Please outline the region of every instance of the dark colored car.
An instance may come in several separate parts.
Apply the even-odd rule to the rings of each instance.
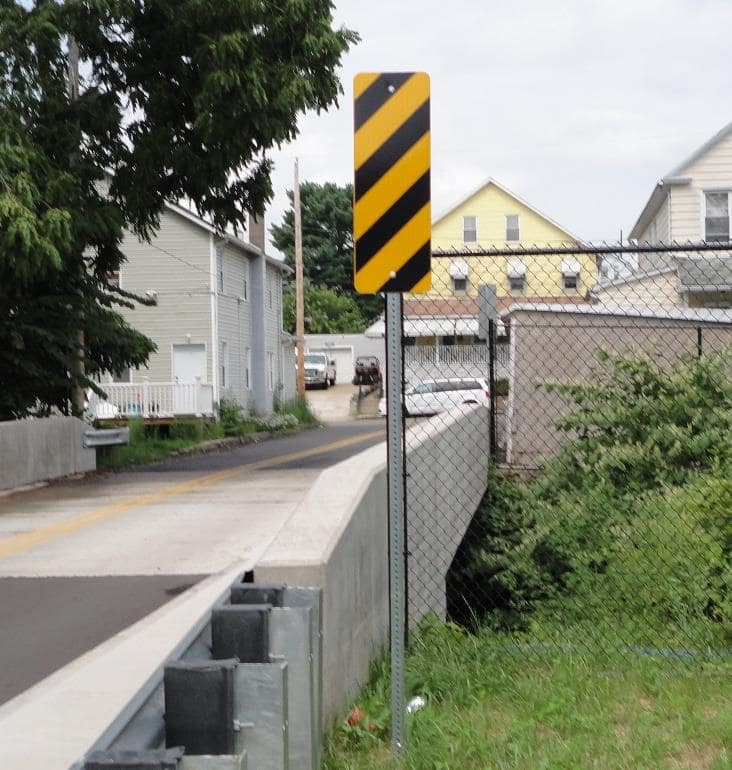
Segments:
[[[382,376],[379,359],[375,356],[360,356],[356,359],[355,366],[355,371],[354,384],[362,385],[367,384],[377,384],[381,382]]]

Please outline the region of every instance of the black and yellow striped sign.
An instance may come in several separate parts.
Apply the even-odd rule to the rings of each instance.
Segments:
[[[398,292],[422,293],[429,290],[431,282],[430,128],[429,99],[429,75],[419,73],[359,73],[354,80],[354,153],[355,158],[354,213],[354,286],[359,293]]]

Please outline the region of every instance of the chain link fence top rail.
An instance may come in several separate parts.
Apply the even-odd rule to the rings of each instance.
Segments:
[[[590,647],[628,655],[657,655],[678,660],[731,654],[730,610],[732,599],[730,553],[732,386],[732,248],[729,244],[653,245],[634,248],[538,245],[529,249],[455,250],[433,255],[431,291],[403,298],[404,410],[409,433],[416,437],[450,418],[456,408],[471,410],[488,434],[472,432],[458,447],[440,449],[428,464],[407,462],[406,530],[408,618],[414,629],[429,612],[471,628],[490,628],[521,652]],[[454,510],[467,500],[441,493],[440,473],[451,464],[445,452],[472,452],[476,474],[482,473],[489,453],[488,488],[476,511]],[[425,489],[433,500],[425,520]]]

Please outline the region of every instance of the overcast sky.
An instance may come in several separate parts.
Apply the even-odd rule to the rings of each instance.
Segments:
[[[580,238],[615,241],[633,225],[657,180],[732,119],[732,64],[730,60],[732,0],[362,0],[336,0],[336,23],[357,30],[363,40],[344,57],[342,76],[344,92],[338,109],[300,119],[300,139],[273,154],[275,196],[266,223],[279,222],[288,204],[285,191],[292,188],[294,158],[299,157],[301,181],[349,183],[353,176],[352,103],[354,74],[364,71],[427,71],[431,77],[432,174],[433,217],[455,203],[491,176]]]

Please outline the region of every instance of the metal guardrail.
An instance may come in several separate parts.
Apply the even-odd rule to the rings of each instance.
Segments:
[[[85,448],[95,448],[99,447],[129,444],[130,433],[128,427],[119,427],[121,428],[97,429],[89,429],[84,432],[83,444]]]

